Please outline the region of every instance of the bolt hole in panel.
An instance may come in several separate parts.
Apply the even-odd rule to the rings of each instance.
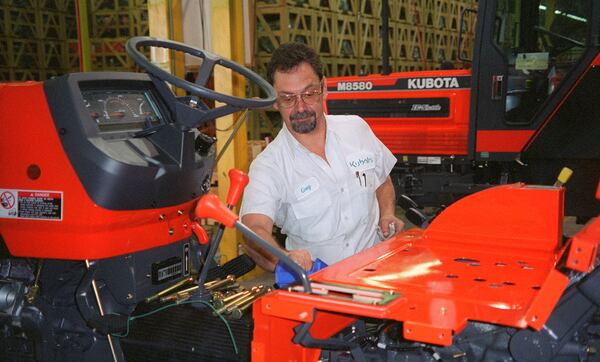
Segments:
[[[479,260],[472,259],[466,258],[460,257],[462,258],[457,258],[453,260],[460,263],[465,263],[470,264],[475,263],[479,263]]]

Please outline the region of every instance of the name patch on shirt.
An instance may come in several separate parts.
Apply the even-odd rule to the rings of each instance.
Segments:
[[[373,153],[364,151],[360,151],[350,155],[346,157],[346,161],[350,169],[354,172],[356,171],[361,172],[371,169],[375,167],[375,157]]]
[[[318,180],[314,177],[310,177],[310,178],[301,183],[296,189],[295,192],[296,199],[299,200],[303,199],[317,190],[318,190],[319,186]]]

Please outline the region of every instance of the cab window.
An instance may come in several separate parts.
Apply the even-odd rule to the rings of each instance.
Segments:
[[[559,86],[583,55],[588,41],[588,18],[591,14],[589,1],[548,0],[537,1],[519,0],[498,0],[494,37],[495,44],[504,53],[508,68],[505,109],[505,123],[510,124],[529,124],[540,107]]]

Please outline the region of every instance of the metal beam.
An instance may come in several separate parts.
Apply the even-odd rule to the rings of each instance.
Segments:
[[[77,0],[76,5],[76,9],[78,32],[78,46],[80,61],[80,69],[82,72],[91,71],[92,69],[91,63],[89,30],[88,17],[89,17],[87,0]]]
[[[243,5],[241,1],[227,0],[212,0],[211,5],[211,17],[220,21],[212,21],[212,51],[216,54],[243,64],[244,60],[243,21]],[[239,130],[234,140],[221,158],[217,166],[217,176],[219,188],[218,192],[221,199],[225,201],[229,186],[228,171],[233,167],[246,171],[248,167],[247,144],[247,128],[244,123]],[[215,91],[240,96],[245,96],[245,78],[235,75],[228,69],[216,66],[214,72]],[[223,236],[220,248],[220,253],[224,262],[235,258],[238,254],[238,239],[241,239],[240,235],[233,230],[227,229]],[[217,152],[219,154],[227,139],[231,136],[234,124],[234,114],[216,120]]]

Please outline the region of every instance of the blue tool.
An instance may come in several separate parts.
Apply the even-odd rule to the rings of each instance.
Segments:
[[[275,268],[275,281],[277,288],[284,288],[292,284],[299,282],[299,277],[287,266],[279,261]],[[308,276],[328,266],[327,264],[318,258],[314,260],[312,268],[307,272]]]

